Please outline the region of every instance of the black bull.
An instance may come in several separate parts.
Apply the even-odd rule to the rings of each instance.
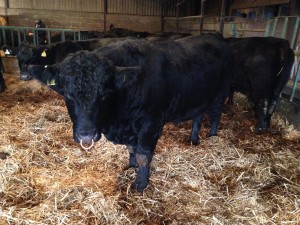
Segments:
[[[17,48],[10,47],[10,53],[17,56],[20,72],[20,80],[29,80],[33,78],[29,75],[27,71],[27,65],[52,65],[61,62],[68,54],[76,52],[82,50],[86,50],[91,51],[96,49],[110,44],[122,40],[126,38],[102,38],[100,39],[93,39],[82,41],[74,41],[68,40],[55,43],[49,45],[45,45],[35,46],[29,42],[25,41],[20,44]],[[191,34],[171,33],[158,33],[150,36],[146,40],[153,41],[157,41],[171,39],[169,40],[176,39],[187,36]],[[136,39],[133,37],[127,37],[126,39]],[[5,47],[8,48],[8,46]]]
[[[64,41],[59,42],[48,45],[43,45],[35,46],[31,43],[26,41],[22,42],[17,48],[10,48],[11,52],[17,56],[18,63],[20,71],[20,80],[31,80],[32,78],[27,71],[27,65],[50,65],[61,62],[68,54],[76,52],[82,50],[86,50],[91,51],[97,48],[105,46],[111,43],[116,42],[124,39],[114,38],[106,38],[104,39],[93,39],[82,41],[74,41],[70,40]]]
[[[221,114],[224,99],[216,96],[227,96],[231,73],[232,54],[230,49],[222,37],[218,35],[209,34],[207,35],[187,37],[174,41],[166,41],[162,44],[158,42],[150,42],[143,40],[128,40],[116,43],[93,52],[81,51],[68,56],[62,63],[47,67],[39,66],[29,66],[29,72],[34,75],[43,73],[43,76],[39,76],[42,82],[59,86],[63,91],[69,114],[73,124],[74,140],[84,146],[89,146],[100,139],[102,133],[109,140],[115,143],[128,145],[132,147],[129,162],[129,167],[138,167],[136,179],[132,185],[134,189],[141,192],[145,189],[149,181],[149,169],[156,145],[165,123],[172,122],[177,123],[195,118],[209,109],[213,109]]]
[[[272,116],[277,105],[280,94],[287,83],[289,79],[294,59],[294,54],[287,40],[271,37],[252,37],[248,38],[227,38],[226,40],[229,44],[233,52],[234,58],[233,81],[229,97],[229,102],[232,106],[233,92],[240,92],[245,94],[254,105],[255,114],[257,118],[256,129],[256,133],[261,133],[266,131],[270,126]],[[193,121],[193,125],[190,139],[193,144],[196,144],[200,141],[198,135],[202,119],[202,115]],[[211,129],[210,135],[216,135],[216,129]]]

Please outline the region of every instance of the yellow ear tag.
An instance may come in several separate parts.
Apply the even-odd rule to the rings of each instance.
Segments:
[[[55,80],[56,79],[51,79],[53,80],[48,80],[47,83],[48,86],[55,86],[56,85]]]
[[[41,55],[43,57],[47,57],[46,51],[44,50]]]

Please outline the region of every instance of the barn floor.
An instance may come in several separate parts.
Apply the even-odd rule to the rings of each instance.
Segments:
[[[255,121],[248,111],[248,104],[243,96],[237,96],[233,116],[223,115],[218,137],[207,138],[208,126],[207,121],[201,132],[201,143],[197,146],[191,146],[187,141],[191,126],[190,121],[177,126],[170,124],[166,125],[162,136],[159,141],[152,164],[150,184],[143,194],[132,192],[129,188],[135,174],[134,170],[126,170],[128,157],[125,147],[121,145],[115,145],[102,138],[90,152],[85,152],[72,139],[72,124],[68,116],[62,97],[33,81],[19,81],[18,74],[4,74],[8,88],[7,92],[0,95],[0,224],[138,224],[300,224],[300,132],[276,114],[273,119],[271,132],[259,136],[253,133]]]

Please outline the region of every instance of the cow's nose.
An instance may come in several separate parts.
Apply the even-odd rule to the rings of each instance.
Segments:
[[[77,136],[78,140],[82,142],[84,144],[91,144],[94,139],[95,135],[96,135],[94,131],[93,133],[78,133]]]
[[[100,135],[96,131],[94,132],[88,132],[90,133],[85,132],[81,132],[76,134],[76,139],[78,139],[78,141],[83,149],[88,150],[92,148],[94,144],[94,142],[98,141],[100,139]]]
[[[33,79],[32,78],[29,73],[25,72],[24,72],[20,74],[20,79],[26,81]]]

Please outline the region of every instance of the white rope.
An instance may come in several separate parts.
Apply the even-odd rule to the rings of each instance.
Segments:
[[[94,140],[92,138],[92,144],[88,147],[83,146],[83,142],[81,138],[80,143],[81,147],[85,150],[87,151],[91,149],[92,148],[94,144]]]
[[[279,76],[279,75],[283,69],[283,66],[278,73],[277,76]]]

